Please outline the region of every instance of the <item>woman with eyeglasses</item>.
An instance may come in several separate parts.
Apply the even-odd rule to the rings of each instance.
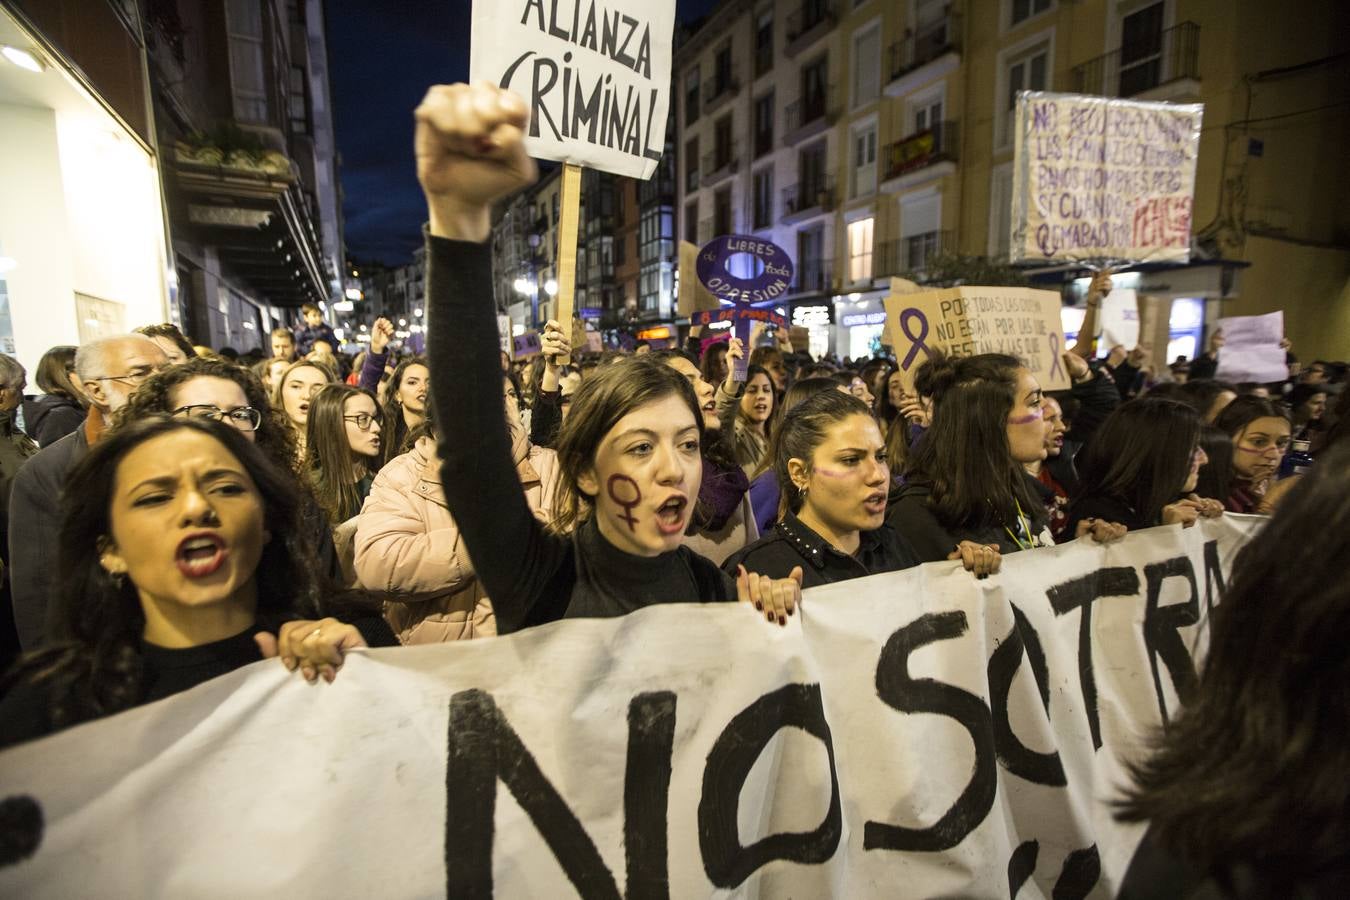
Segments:
[[[1252,396],[1244,396],[1234,400],[1224,408],[1215,420],[1214,425],[1229,434],[1233,441],[1233,466],[1231,492],[1224,505],[1229,511],[1241,513],[1268,512],[1282,490],[1272,489],[1285,453],[1291,442],[1292,424],[1283,407],[1268,399]]]
[[[358,514],[370,489],[381,455],[382,413],[370,391],[343,384],[330,384],[320,389],[310,402],[307,427],[306,452],[306,467],[319,503],[335,527]]]
[[[196,358],[157,374],[142,384],[113,419],[115,429],[156,414],[217,420],[235,428],[249,441],[255,443],[274,465],[291,474],[302,495],[302,522],[324,571],[333,579],[340,579],[342,574],[329,523],[312,494],[297,446],[295,433],[287,415],[271,403],[259,380],[247,370],[224,360]]]

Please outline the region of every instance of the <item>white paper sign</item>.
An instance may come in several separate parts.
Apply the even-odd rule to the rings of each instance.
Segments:
[[[1222,318],[1216,326],[1223,331],[1224,343],[1218,354],[1215,378],[1235,383],[1250,382],[1265,383],[1286,381],[1289,376],[1286,350],[1279,345],[1284,336],[1282,310],[1264,315]]]
[[[1228,516],[1188,529],[1158,527],[1106,548],[1084,542],[1008,555],[1000,574],[979,582],[952,562],[813,589],[785,630],[740,605],[658,606],[619,619],[563,621],[507,637],[354,654],[333,685],[307,685],[274,662],[257,663],[181,695],[0,753],[0,811],[6,827],[0,896],[32,898],[107,897],[801,897],[805,898],[1114,896],[1143,829],[1115,822],[1111,805],[1146,740],[1178,708],[1177,691],[1195,684],[1194,653],[1206,645],[1198,625],[1217,602],[1236,550],[1258,526],[1256,518]]]
[[[532,116],[526,149],[533,157],[562,161],[645,180],[653,173],[665,147],[675,6],[672,0],[478,0],[473,4],[470,67],[471,80],[486,80],[519,93],[530,106]]]

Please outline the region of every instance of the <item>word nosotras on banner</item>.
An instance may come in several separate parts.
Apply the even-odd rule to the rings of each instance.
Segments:
[[[1100,883],[1116,888],[1139,832],[1112,831],[1110,813],[1085,813],[1072,805],[1085,799],[1106,807],[1098,794],[1120,771],[1115,752],[1125,731],[1142,734],[1175,714],[1196,683],[1194,630],[1220,600],[1236,548],[1255,530],[1254,519],[1227,519],[1191,529],[1153,529],[1111,549],[1075,546],[1029,551],[1004,560],[1021,580],[978,584],[943,563],[808,591],[798,636],[745,647],[740,627],[722,636],[751,656],[754,669],[777,653],[791,664],[760,676],[693,679],[682,668],[708,661],[652,660],[593,672],[614,672],[603,684],[584,671],[558,670],[560,696],[590,682],[574,700],[521,712],[522,691],[543,686],[520,668],[521,651],[543,647],[565,650],[568,635],[582,638],[572,649],[647,657],[644,640],[690,618],[689,611],[646,609],[632,622],[560,623],[513,639],[438,650],[440,667],[415,680],[417,663],[374,680],[376,661],[359,660],[344,680],[371,679],[371,691],[401,683],[407,690],[385,698],[404,709],[397,716],[422,708],[412,700],[449,674],[448,727],[444,751],[409,731],[387,736],[387,744],[368,744],[368,754],[444,752],[443,884],[449,897],[487,897],[540,881],[519,880],[540,861],[511,858],[505,869],[494,869],[528,824],[582,897],[700,896],[698,869],[714,889],[741,889],[755,875],[760,896],[779,896],[791,884],[801,896],[826,896],[838,884],[850,897],[889,895],[906,871],[932,880],[912,885],[913,895],[1017,896],[1049,852],[1054,897],[1085,898]],[[127,730],[117,751],[144,785],[149,764],[140,756],[192,737],[191,695],[172,699],[8,753],[0,772],[9,818],[8,844],[27,853],[0,860],[0,890],[55,897],[57,885],[39,878],[108,878],[123,858],[96,845],[119,837],[103,833],[84,806],[108,800],[88,751]],[[349,774],[375,775],[363,759],[315,747],[314,733],[278,736],[293,741],[292,774],[348,764]],[[354,686],[348,707],[331,706],[315,724],[348,723],[351,738],[385,740],[371,698]],[[820,748],[809,770],[789,768],[755,776],[758,762],[786,733]],[[819,784],[822,802],[801,807],[821,817],[809,830],[786,828],[770,814],[809,784]],[[43,859],[43,793],[72,792],[65,834]],[[268,754],[292,749],[264,739],[274,726],[241,703],[226,741],[253,729],[237,746],[266,745]],[[760,821],[779,828],[745,845],[740,818],[741,803],[763,803]],[[279,722],[313,708],[336,692],[287,694]],[[426,827],[425,813],[369,809],[372,820]],[[173,791],[122,800],[170,818]],[[158,707],[175,734],[158,748],[144,722]],[[589,746],[607,774],[598,783],[569,748]],[[99,872],[69,866],[59,850],[84,847]],[[679,636],[704,639],[725,655],[712,624]],[[247,683],[281,681],[275,668],[254,667]],[[203,840],[199,829],[217,827],[214,816],[181,824]],[[180,763],[160,773],[191,791]],[[488,662],[499,660],[513,673],[494,684]],[[384,804],[399,806],[384,782],[372,788]],[[147,860],[126,864],[143,887]],[[624,709],[624,739],[606,724]],[[408,784],[409,796],[426,803],[425,783]],[[128,791],[126,770],[101,774]],[[1007,778],[1035,787],[1039,807]],[[720,695],[731,694],[711,720],[705,709]],[[910,793],[935,795],[937,806],[910,801]],[[500,784],[515,802],[511,811],[497,802]],[[434,659],[375,651],[376,659]],[[280,694],[265,685],[264,703],[280,704]],[[269,795],[254,769],[249,789]],[[605,735],[578,744],[579,728]],[[917,768],[887,772],[886,759]],[[734,608],[707,611],[725,623]],[[416,877],[417,896],[436,883]],[[627,888],[621,892],[615,872],[621,862]],[[1095,658],[1112,662],[1099,677]]]

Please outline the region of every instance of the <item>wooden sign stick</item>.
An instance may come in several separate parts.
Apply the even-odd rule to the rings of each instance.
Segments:
[[[574,310],[574,292],[576,277],[576,249],[579,224],[579,207],[581,188],[581,167],[566,162],[563,167],[561,188],[560,217],[558,228],[557,269],[558,290],[556,300],[555,317],[565,334],[570,334]],[[557,361],[558,365],[570,365],[570,356],[560,356]]]

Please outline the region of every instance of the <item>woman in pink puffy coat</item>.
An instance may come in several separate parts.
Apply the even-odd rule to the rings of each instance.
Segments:
[[[496,625],[491,604],[474,573],[442,491],[435,439],[428,433],[418,438],[411,450],[387,462],[376,477],[357,521],[355,540],[355,568],[361,586],[388,594],[384,616],[404,644],[433,643],[496,635]],[[517,390],[509,376],[504,379],[504,397],[516,468],[529,506],[541,521],[550,522],[560,473],[554,451],[530,445],[520,420]]]

